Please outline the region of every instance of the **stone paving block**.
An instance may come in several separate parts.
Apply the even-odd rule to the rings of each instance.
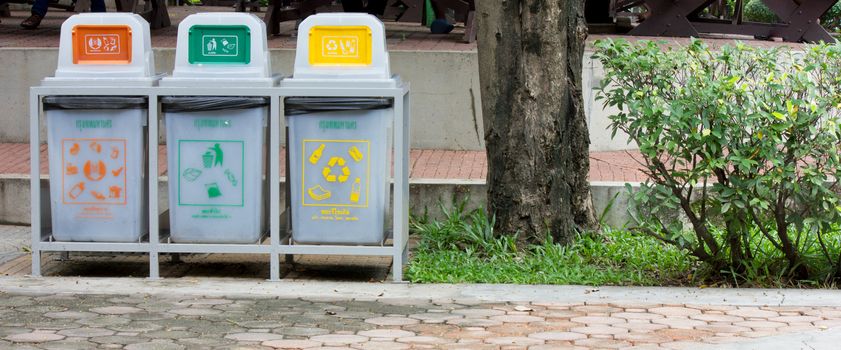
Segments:
[[[699,326],[707,325],[707,323],[703,321],[695,320],[684,318],[668,317],[663,318],[650,320],[654,324],[660,324],[665,325],[671,328],[678,329],[692,329]]]
[[[375,342],[368,342],[350,346],[355,349],[364,350],[403,350],[408,349],[412,346],[410,344],[402,343],[391,341],[379,341]]]
[[[95,313],[109,315],[122,315],[136,313],[143,311],[142,309],[134,307],[124,306],[109,306],[105,307],[99,307],[90,309],[90,311]]]
[[[82,340],[62,340],[58,341],[53,341],[39,344],[40,348],[48,350],[70,350],[87,349],[91,349],[95,348],[99,345],[97,344]]]
[[[796,323],[809,323],[822,320],[820,317],[812,316],[782,316],[778,317],[773,317],[768,319],[769,321],[778,322],[789,323],[787,324]]]
[[[316,341],[306,340],[271,340],[262,342],[261,345],[270,347],[274,348],[285,349],[300,349],[316,347],[321,345],[321,343]]]
[[[737,326],[747,327],[755,329],[780,328],[779,327],[787,326],[787,324],[779,322],[763,321],[745,321],[739,322],[732,323]]]
[[[86,338],[103,336],[107,336],[115,334],[116,332],[108,329],[100,328],[77,328],[75,329],[70,329],[64,330],[57,332],[57,334],[66,336],[71,337],[82,337]]]
[[[368,323],[380,326],[403,326],[407,325],[416,324],[420,322],[419,320],[406,317],[377,317],[375,318],[366,319],[365,322]]]
[[[628,332],[628,329],[616,327],[601,325],[595,325],[591,326],[573,328],[569,331],[588,335],[601,335],[599,334],[608,335],[614,335]]]
[[[52,341],[61,340],[65,338],[65,336],[52,333],[43,332],[37,331],[27,333],[22,333],[10,335],[5,337],[4,339],[11,342],[16,343],[39,343]]]
[[[368,337],[363,336],[359,335],[350,335],[330,334],[324,335],[314,336],[309,339],[311,340],[323,343],[327,345],[342,344],[346,345],[350,344],[363,342],[368,340]]]
[[[664,317],[664,315],[645,312],[617,312],[619,313],[614,313],[609,316],[612,318],[630,319],[639,320],[648,320],[660,318]]]
[[[649,309],[651,313],[659,314],[665,316],[685,316],[698,315],[702,313],[700,310],[686,307],[664,306],[665,307],[660,307]]]
[[[616,317],[598,316],[586,316],[582,317],[575,317],[570,319],[570,321],[587,325],[611,325],[615,324],[626,323],[626,320],[621,318]]]
[[[416,336],[417,335],[413,332],[397,329],[377,329],[371,330],[358,332],[358,335],[373,338],[389,338],[391,339]]]
[[[615,307],[604,305],[583,305],[571,307],[571,310],[583,313],[588,314],[588,316],[601,315],[609,315],[609,314],[623,311],[623,309]]]
[[[506,323],[522,323],[541,322],[545,320],[544,318],[535,316],[521,315],[501,315],[499,316],[492,316],[488,319],[499,321]]]
[[[555,332],[550,331],[546,332],[542,332],[532,333],[527,336],[533,338],[539,339],[547,341],[571,341],[586,338],[586,335],[580,333],[570,332]]]
[[[418,344],[442,344],[450,342],[445,339],[439,337],[429,336],[411,336],[409,337],[405,337],[397,338],[396,341],[401,343]]]
[[[254,342],[260,342],[283,339],[282,335],[271,333],[256,333],[246,332],[244,333],[235,333],[226,335],[225,338],[237,341]]]
[[[491,344],[495,344],[503,346],[509,345],[522,346],[539,345],[544,343],[544,340],[535,338],[525,337],[493,337],[485,339],[485,342]]]
[[[186,348],[184,345],[175,344],[167,343],[163,343],[147,342],[145,343],[139,343],[127,345],[124,349],[127,350],[182,350]]]
[[[195,308],[184,308],[180,309],[173,309],[168,312],[184,316],[207,316],[221,314],[223,311],[213,309]]]
[[[446,324],[457,325],[463,327],[484,327],[497,326],[503,324],[503,321],[494,320],[479,318],[467,318],[463,319],[455,319],[446,321]]]
[[[729,315],[742,317],[745,318],[771,318],[780,316],[776,311],[763,310],[755,307],[740,307],[739,309],[735,310],[726,311],[725,313]]]
[[[611,349],[618,349],[630,347],[632,344],[629,342],[621,340],[609,339],[592,339],[583,339],[575,340],[574,344],[578,346],[583,346],[588,348]]]
[[[463,315],[468,318],[478,318],[495,316],[504,315],[506,311],[500,310],[475,308],[477,309],[469,309],[455,310],[451,312],[454,314]]]

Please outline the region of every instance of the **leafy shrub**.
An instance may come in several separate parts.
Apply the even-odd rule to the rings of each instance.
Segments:
[[[744,4],[743,16],[746,21],[766,23],[773,23],[778,21],[777,17],[774,12],[769,9],[761,0],[750,0]]]
[[[760,49],[738,44],[713,51],[701,41],[694,40],[686,47],[662,49],[654,41],[631,44],[626,41],[603,40],[598,42],[596,56],[606,69],[599,95],[606,105],[621,110],[610,117],[612,132],[623,131],[638,144],[649,180],[633,195],[637,204],[650,208],[650,214],[637,229],[661,240],[685,249],[715,270],[723,269],[739,274],[746,272],[758,250],[757,244],[750,244],[753,233],[759,234],[784,258],[783,273],[798,279],[811,278],[816,271],[803,261],[812,244],[821,247],[822,258],[835,278],[841,277],[841,256],[831,254],[840,243],[832,228],[841,220],[837,180],[841,174],[841,130],[839,116],[841,105],[841,44],[808,46],[805,52],[793,52],[784,48]],[[671,210],[685,215],[689,229],[684,229],[683,220],[666,220],[662,214]]]

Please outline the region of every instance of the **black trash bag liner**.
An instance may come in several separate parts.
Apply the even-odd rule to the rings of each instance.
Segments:
[[[318,113],[340,111],[370,110],[387,109],[393,107],[393,99],[377,97],[376,98],[366,97],[291,97],[285,99],[285,115],[290,116],[313,113]]]
[[[144,109],[148,107],[148,97],[126,96],[47,96],[43,98],[44,110],[96,110],[135,109]]]
[[[224,96],[169,96],[161,98],[163,112],[189,112],[248,109],[269,106],[269,97],[263,97]]]

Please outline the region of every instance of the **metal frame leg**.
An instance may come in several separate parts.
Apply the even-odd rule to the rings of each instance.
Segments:
[[[270,191],[269,198],[270,202],[269,207],[270,240],[272,248],[272,252],[270,258],[270,280],[277,281],[280,279],[280,260],[279,256],[280,234],[280,178],[279,169],[280,159],[279,155],[281,118],[280,113],[280,97],[272,96],[270,102],[270,111],[269,126],[270,130],[269,141],[269,172]]]
[[[40,108],[40,94],[30,91],[30,157],[31,161],[30,178],[31,213],[30,211],[31,229],[31,275],[37,277],[41,277],[41,258],[40,243],[42,235],[41,191],[40,176]]]
[[[158,95],[154,94],[149,94],[147,128],[148,132],[147,143],[147,155],[148,163],[147,182],[148,203],[149,255],[149,280],[155,280],[160,279],[159,266],[159,250],[158,246],[160,241],[159,236],[160,229],[159,225],[158,180],[158,163],[159,129],[160,117]]]

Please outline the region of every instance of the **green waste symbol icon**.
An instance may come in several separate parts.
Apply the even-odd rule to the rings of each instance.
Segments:
[[[213,147],[210,147],[202,156],[202,163],[204,168],[209,169],[216,166],[223,166],[224,153],[221,148],[220,144],[216,143]]]
[[[208,198],[216,198],[222,196],[222,194],[218,184],[216,183],[212,183],[208,184],[205,184],[206,189],[207,187]]]

